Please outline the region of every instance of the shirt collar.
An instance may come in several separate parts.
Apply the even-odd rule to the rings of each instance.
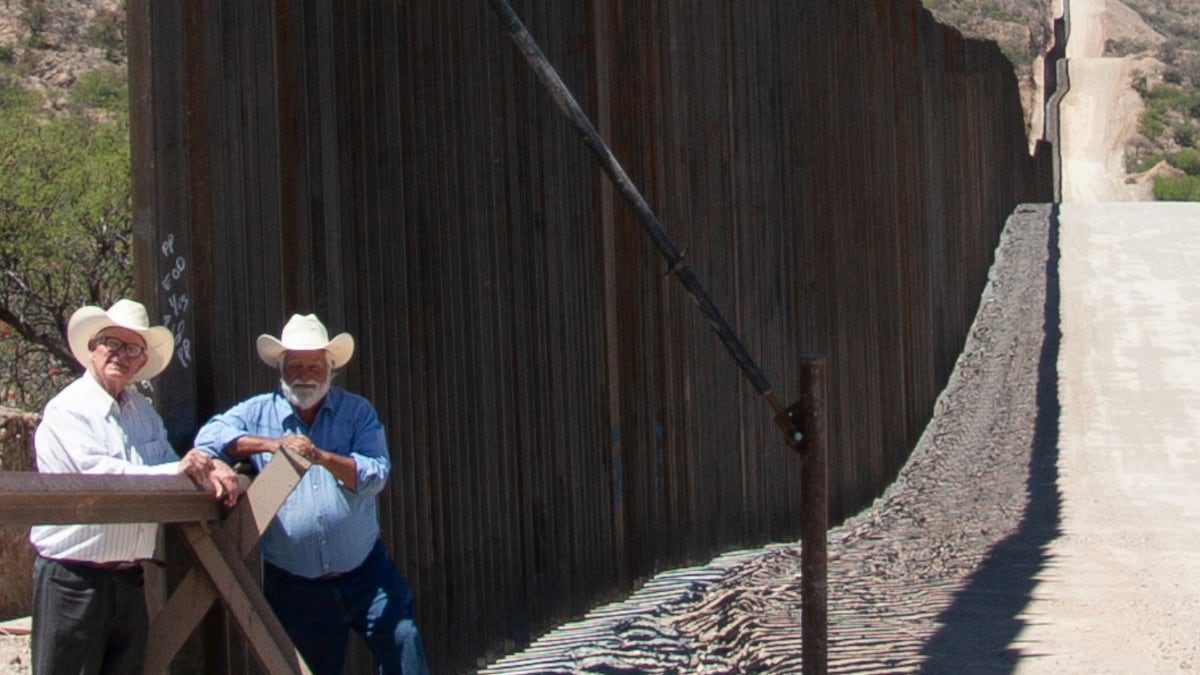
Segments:
[[[78,405],[96,414],[104,415],[120,410],[120,401],[116,400],[99,382],[90,370],[84,373],[80,378],[84,396],[79,397]],[[126,395],[123,389],[122,396]]]

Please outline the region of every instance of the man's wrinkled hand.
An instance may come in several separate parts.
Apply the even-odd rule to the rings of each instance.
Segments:
[[[306,435],[293,433],[285,436],[280,439],[280,447],[287,449],[315,464],[320,464],[321,452]]]
[[[232,507],[238,499],[241,489],[236,472],[228,465],[202,450],[192,448],[180,462],[180,472],[188,476],[196,485],[211,491],[216,499],[221,500],[225,506]]]

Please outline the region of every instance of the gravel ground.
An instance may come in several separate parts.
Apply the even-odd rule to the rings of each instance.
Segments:
[[[935,415],[898,479],[874,505],[829,533],[829,671],[844,673],[1010,673],[1021,654],[1009,645],[1023,626],[1019,614],[1028,602],[1035,574],[1046,565],[1045,546],[1057,533],[1060,499],[1056,486],[1058,309],[1057,242],[1050,204],[1019,207],[1006,226],[973,328],[949,383],[936,404]],[[800,598],[800,546],[782,545],[725,555],[706,566],[662,573],[626,601],[600,608],[581,621],[558,628],[521,653],[497,661],[481,673],[797,673],[801,671]]]
[[[25,675],[31,672],[29,657],[29,645],[28,637],[23,635],[17,636],[0,633],[0,673],[7,675]]]

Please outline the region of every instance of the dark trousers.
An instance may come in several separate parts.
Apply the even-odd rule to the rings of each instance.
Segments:
[[[32,670],[35,675],[64,675],[121,674],[140,675],[144,663],[148,626],[143,575],[140,567],[123,570],[105,570],[75,563],[37,557],[34,568],[34,592],[31,640]]]
[[[379,540],[360,567],[334,578],[310,579],[296,576],[269,564],[264,565],[264,594],[297,649],[315,675],[338,675],[343,672],[350,628],[362,635],[376,660],[376,672],[382,675],[426,675],[428,669],[421,641],[413,620],[413,596],[406,581],[386,554],[383,542]]]

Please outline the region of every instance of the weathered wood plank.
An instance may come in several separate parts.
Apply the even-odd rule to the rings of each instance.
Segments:
[[[186,523],[178,525],[184,532],[188,542],[247,639],[264,668],[271,673],[311,673],[303,659],[295,649],[283,628],[241,561],[241,555],[226,534],[220,528],[207,528],[198,523]]]
[[[152,613],[147,639],[147,651],[144,666],[145,673],[168,673],[171,662],[199,623],[211,608],[212,603],[218,596],[209,576],[194,567],[183,579],[159,611]]]
[[[19,527],[41,524],[112,523],[151,522],[164,523],[209,521],[219,519],[223,511],[210,493],[196,486],[186,476],[124,476],[68,474],[45,474],[29,472],[0,472],[0,517],[8,526]]]
[[[258,540],[311,463],[304,458],[288,450],[284,450],[270,462],[246,491],[243,497],[225,522],[225,526],[236,544],[242,560],[247,560],[256,549]],[[147,673],[165,672],[176,654],[219,596],[210,575],[200,568],[192,567],[160,611],[152,613],[145,669]]]

